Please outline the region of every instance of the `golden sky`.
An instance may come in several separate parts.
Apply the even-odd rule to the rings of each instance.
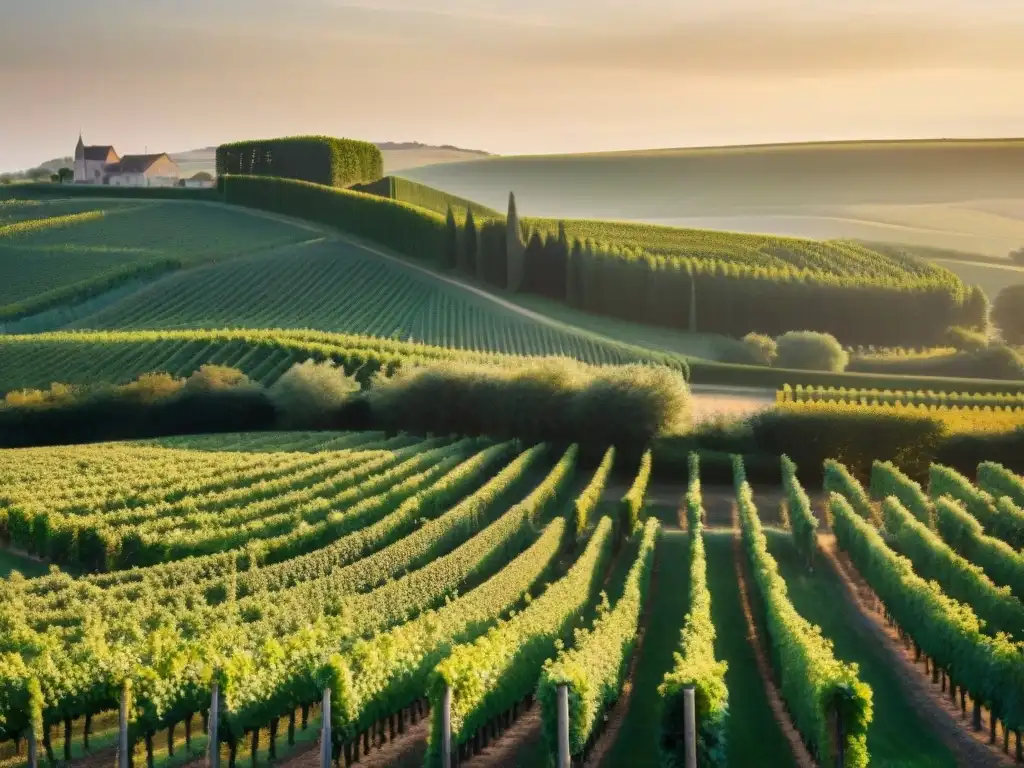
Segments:
[[[0,170],[22,168],[72,151],[80,128],[89,143],[112,143],[122,152],[189,149],[247,137],[305,133],[454,144],[502,153],[542,153],[822,139],[1024,135],[1024,0],[638,0],[202,0],[0,0]]]

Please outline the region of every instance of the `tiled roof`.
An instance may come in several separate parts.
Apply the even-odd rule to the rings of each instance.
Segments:
[[[106,173],[113,175],[122,174],[140,174],[144,173],[155,163],[166,156],[165,154],[153,154],[151,155],[126,155],[118,162],[107,165],[105,169]]]
[[[112,154],[117,159],[117,154],[112,146],[84,146],[84,158],[89,161],[105,161],[109,159]]]

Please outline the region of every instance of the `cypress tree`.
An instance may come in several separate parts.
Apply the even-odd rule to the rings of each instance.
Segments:
[[[519,291],[523,289],[523,285],[525,270],[525,245],[522,233],[521,223],[517,213],[514,193],[510,192],[506,231],[507,244],[506,248],[507,270],[507,288],[512,291]]]
[[[441,268],[447,270],[455,270],[458,264],[459,242],[459,237],[458,226],[451,205],[447,209],[446,228],[444,247],[441,257]]]
[[[579,239],[575,239],[569,252],[567,263],[566,301],[570,307],[581,308],[583,302],[581,278],[584,266],[583,261],[583,245]]]
[[[463,245],[464,261],[463,271],[468,275],[472,276],[476,276],[479,245],[477,229],[471,207],[467,212],[466,222],[464,228],[464,241]]]

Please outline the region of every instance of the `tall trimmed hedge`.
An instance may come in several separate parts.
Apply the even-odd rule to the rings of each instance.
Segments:
[[[295,179],[328,186],[342,187],[376,181],[383,177],[383,155],[376,146],[368,142],[322,136],[298,136],[292,137],[244,141],[221,145],[216,151],[216,167],[218,176],[245,175]]]
[[[416,207],[388,199],[296,180],[265,177],[230,175],[222,178],[226,202],[275,212],[325,224],[373,241],[404,255],[437,263],[445,252],[446,230],[445,217]]]

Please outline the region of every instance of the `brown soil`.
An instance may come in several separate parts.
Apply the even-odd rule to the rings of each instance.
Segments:
[[[535,702],[530,708],[521,714],[509,729],[499,738],[493,741],[477,755],[462,761],[463,765],[469,764],[475,768],[481,767],[492,768],[530,768],[535,761],[537,746],[542,737],[541,708],[539,703]]]
[[[373,748],[368,754],[362,754],[357,764],[361,768],[412,768],[422,766],[426,752],[430,718],[424,717],[414,726],[407,724],[403,734],[377,748]],[[280,764],[284,768],[320,768],[320,742],[318,740],[305,747],[301,753],[291,755],[288,759]]]
[[[923,657],[921,663],[915,663],[913,651],[905,647],[895,629],[888,626],[884,618],[877,610],[881,603],[844,553],[838,549],[834,535],[819,536],[820,548],[825,558],[838,575],[845,588],[845,593],[862,625],[878,637],[891,659],[891,668],[919,714],[926,719],[948,748],[955,753],[960,764],[980,768],[1014,765],[1013,758],[1001,752],[1002,730],[998,732],[997,746],[988,744],[988,717],[982,716],[983,732],[974,732],[970,726],[972,703],[968,696],[968,714],[964,715],[937,684],[931,683],[931,675],[926,673]]]
[[[787,712],[777,687],[755,622],[749,595],[747,574],[738,527],[734,526],[733,550],[736,575],[750,644],[754,652],[756,661],[768,700],[770,706],[781,731],[789,743],[798,768],[816,768],[816,763],[793,724]]]

